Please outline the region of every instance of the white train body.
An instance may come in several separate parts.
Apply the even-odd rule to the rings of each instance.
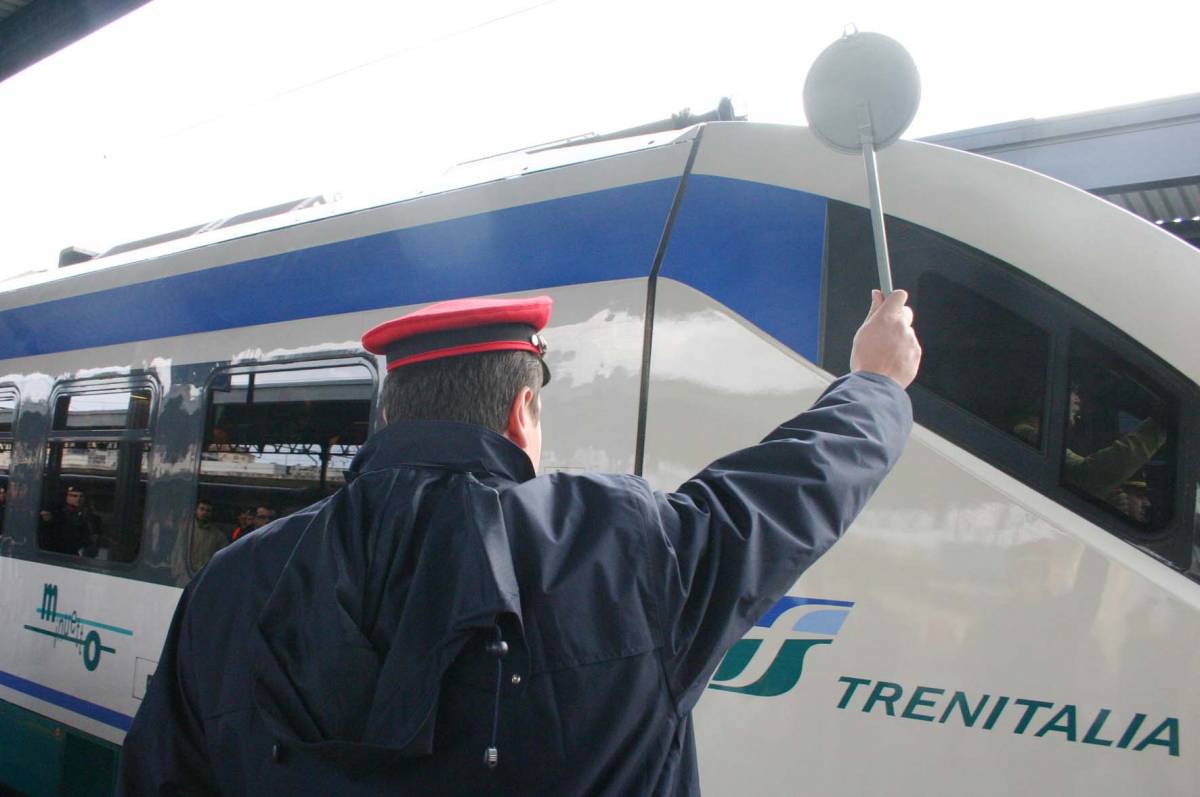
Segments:
[[[92,778],[96,794],[111,788],[111,762],[80,776],[81,749],[119,745],[152,673],[181,588],[189,578],[193,507],[212,479],[215,393],[234,395],[245,373],[272,367],[353,363],[377,396],[382,370],[357,344],[363,329],[427,301],[478,294],[549,293],[557,304],[548,334],[553,381],[544,396],[545,469],[639,470],[658,489],[672,489],[710,459],[755,440],[811,402],[844,365],[850,335],[865,310],[873,269],[861,162],[825,151],[805,129],[723,122],[668,134],[544,152],[455,173],[446,189],[350,213],[315,207],[304,219],[266,220],[101,259],[0,292],[0,409],[7,394],[13,415],[0,570],[0,727],[18,743],[0,756],[0,784],[49,794],[72,778]],[[943,297],[983,297],[980,326],[1010,316],[1038,358],[1031,369],[1004,353],[991,366],[1027,386],[1042,376],[1038,438],[1032,445],[973,410],[992,400],[951,379],[951,398],[926,385],[913,387],[918,425],[901,462],[845,537],[725,659],[696,713],[702,782],[709,794],[1191,794],[1200,786],[1200,591],[1193,562],[1200,469],[1200,355],[1194,318],[1200,302],[1200,252],[1113,205],[1032,172],[930,145],[901,142],[880,155],[885,209],[893,216],[897,286],[911,289],[919,318],[948,318],[950,333],[930,327],[927,355],[974,358],[958,372],[974,376],[1003,339],[972,350],[970,309]],[[1069,397],[1095,381],[1077,371],[1101,350],[1139,387],[1105,393],[1124,431],[1133,406],[1159,406],[1168,442],[1119,489],[1150,497],[1140,520],[1068,483],[1062,454],[1077,433]],[[55,442],[92,457],[147,445],[131,494],[142,521],[129,556],[52,553],[39,544],[39,513],[57,498],[46,494]],[[141,431],[79,432],[60,398],[106,391],[142,397],[152,405]]]

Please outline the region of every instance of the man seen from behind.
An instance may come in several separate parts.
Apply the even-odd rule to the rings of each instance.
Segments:
[[[723,654],[841,535],[896,461],[911,429],[911,407],[904,390],[915,376],[920,356],[904,291],[873,297],[871,311],[855,338],[850,374],[835,381],[810,410],[776,428],[761,443],[723,457],[671,493],[656,492],[637,476],[578,473],[536,476],[541,456],[541,393],[549,377],[541,331],[550,318],[549,297],[441,302],[372,329],[363,346],[389,361],[382,401],[387,424],[362,447],[340,492],[224,548],[185,589],[148,694],[126,740],[121,781],[125,794],[694,795],[699,785],[691,712]]]

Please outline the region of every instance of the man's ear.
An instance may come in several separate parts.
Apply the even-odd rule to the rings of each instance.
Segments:
[[[514,398],[509,411],[506,433],[507,437],[520,448],[525,449],[529,443],[529,436],[535,423],[535,414],[533,404],[535,400],[532,389],[526,386],[521,388]]]

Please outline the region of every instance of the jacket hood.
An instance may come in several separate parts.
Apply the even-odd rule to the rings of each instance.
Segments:
[[[325,502],[304,530],[260,614],[252,646],[256,704],[280,741],[356,766],[382,752],[414,757],[431,754],[441,678],[466,643],[479,632],[495,633],[500,617],[511,616],[520,630],[521,607],[505,523],[495,482],[527,480],[535,475],[527,456],[507,439],[476,426],[442,422],[404,422],[388,427],[366,442],[347,473],[347,486]]]

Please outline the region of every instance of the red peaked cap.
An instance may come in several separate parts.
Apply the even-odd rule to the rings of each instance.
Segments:
[[[389,371],[405,365],[449,357],[492,351],[514,350],[531,352],[541,358],[544,377],[543,384],[548,383],[551,373],[543,360],[547,345],[539,333],[549,322],[553,301],[549,295],[517,299],[472,298],[438,302],[375,327],[363,334],[362,345],[370,353],[386,355]]]

